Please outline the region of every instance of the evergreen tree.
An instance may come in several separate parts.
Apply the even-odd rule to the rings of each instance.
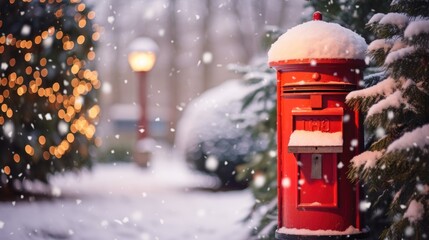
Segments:
[[[0,185],[1,189],[20,190],[25,179],[47,181],[50,174],[72,170],[77,170],[84,166],[90,166],[90,159],[95,140],[95,127],[100,108],[97,104],[96,91],[100,86],[97,72],[89,69],[90,62],[95,59],[94,44],[99,37],[93,22],[95,12],[80,0],[19,0],[0,1],[0,105],[1,109],[0,114]]]
[[[243,99],[243,110],[254,104],[260,104],[264,107],[258,109],[251,118],[258,119],[254,124],[247,127],[247,131],[251,132],[253,138],[258,141],[261,147],[247,156],[247,163],[237,167],[237,176],[238,180],[250,179],[250,187],[253,193],[255,199],[255,203],[247,220],[252,220],[257,223],[253,233],[262,237],[269,233],[273,233],[277,222],[277,158],[276,125],[276,78],[275,71],[267,66],[264,58],[264,63],[256,64],[250,67],[240,69],[244,75],[243,80],[252,84],[258,83],[260,87],[257,88]],[[272,222],[276,223],[273,226]]]
[[[251,183],[250,186],[255,199],[254,205],[246,220],[250,221],[255,225],[251,233],[259,238],[274,238],[274,234],[277,224],[277,134],[276,127],[277,117],[276,98],[277,100],[276,83],[277,83],[275,70],[268,67],[266,62],[266,58],[257,58],[251,65],[243,67],[236,66],[232,69],[239,73],[243,74],[243,80],[249,84],[260,84],[257,88],[243,99],[243,104],[242,109],[244,110],[255,104],[259,104],[263,106],[257,108],[252,118],[258,120],[246,128],[251,133],[255,141],[259,141],[261,148],[247,156],[247,163],[242,165],[237,168],[237,179],[242,180],[249,179]],[[282,33],[277,27],[270,26],[266,28],[266,33],[261,44],[264,48],[268,49],[271,45]]]
[[[369,130],[375,132],[375,140],[366,151],[352,159],[352,167],[348,176],[352,179],[361,179],[369,192],[368,196],[372,209],[377,209],[376,206],[387,203],[388,209],[387,215],[390,222],[381,235],[381,239],[425,239],[429,238],[429,90],[429,10],[429,1],[425,0],[410,1],[402,0],[396,0],[391,3],[391,12],[387,14],[376,14],[369,20],[368,25],[377,37],[369,46],[368,50],[373,62],[383,70],[378,81],[371,81],[370,87],[350,93],[347,98],[347,104],[363,111],[366,115],[364,123]]]
[[[366,24],[371,16],[376,12],[383,12],[387,11],[389,6],[389,2],[384,0],[373,0],[369,1],[365,0],[310,0],[307,5],[312,7],[316,10],[322,12],[324,20],[330,22],[335,22],[356,32],[360,35],[365,38],[367,42],[373,39],[373,34],[365,28]]]

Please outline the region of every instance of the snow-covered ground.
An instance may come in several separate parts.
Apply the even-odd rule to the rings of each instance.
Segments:
[[[222,192],[214,192],[201,189],[212,186],[214,182],[204,176],[189,171],[183,163],[165,151],[160,151],[155,154],[153,166],[148,169],[142,169],[131,163],[96,165],[92,172],[85,172],[79,175],[68,174],[54,178],[52,192],[59,197],[51,200],[0,202],[0,240],[49,239],[85,240],[108,239],[139,239],[143,240],[156,239],[202,239],[206,240],[229,239],[248,239],[249,224],[241,222],[251,207],[253,199],[249,190]]]

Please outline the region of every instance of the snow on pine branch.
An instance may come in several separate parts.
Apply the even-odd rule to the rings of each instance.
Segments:
[[[368,24],[372,24],[380,21],[385,15],[386,14],[381,13],[377,13],[375,14],[374,14],[368,22]]]
[[[352,158],[351,163],[352,163],[354,168],[358,168],[363,165],[364,165],[364,169],[366,169],[374,167],[377,161],[378,160],[382,157],[383,153],[383,151],[366,151]]]
[[[426,124],[421,127],[417,128],[410,132],[405,133],[405,134],[390,144],[387,149],[387,152],[390,152],[403,149],[406,149],[411,147],[415,147],[424,148],[425,146],[429,147],[429,124]]]
[[[401,29],[406,27],[408,23],[409,19],[408,16],[402,13],[389,13],[382,17],[382,18],[379,22],[380,24],[387,25],[394,25]]]
[[[373,86],[363,89],[350,92],[346,97],[346,101],[349,101],[354,98],[363,98],[372,96],[381,95],[386,96],[392,94],[395,88],[395,81],[394,79],[389,77]]]
[[[411,38],[414,36],[425,33],[429,34],[429,20],[418,20],[410,23],[407,27],[404,32],[404,37],[407,38]]]
[[[423,204],[413,199],[410,203],[405,213],[404,212],[403,218],[408,218],[408,220],[412,223],[413,223],[422,219],[425,211]]]
[[[410,47],[403,48],[389,53],[386,57],[385,62],[386,65],[388,65],[394,62],[411,54],[415,52],[416,50],[414,46],[410,46]]]
[[[366,117],[367,119],[371,116],[375,114],[380,113],[384,110],[390,107],[400,108],[401,103],[405,103],[405,102],[402,96],[401,91],[397,90],[392,94],[388,96],[384,99],[375,104],[369,108],[368,113]]]
[[[385,39],[377,39],[373,41],[369,44],[367,51],[370,52],[375,51],[379,49],[383,49],[385,53],[386,52],[392,47],[392,44],[390,43]]]
[[[402,38],[398,38],[397,40],[396,38],[396,42],[395,40],[392,47],[390,50],[390,52],[393,52],[404,48],[408,46],[406,43],[407,42],[404,42]]]

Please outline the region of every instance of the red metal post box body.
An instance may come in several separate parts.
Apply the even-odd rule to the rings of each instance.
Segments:
[[[278,118],[278,175],[279,229],[284,229],[283,233],[277,232],[277,238],[288,235],[306,235],[312,231],[325,230],[320,235],[340,234],[349,234],[349,226],[361,230],[358,205],[359,193],[358,186],[347,179],[349,161],[359,153],[363,141],[359,121],[359,114],[345,106],[345,97],[351,91],[356,89],[358,83],[362,78],[362,71],[365,65],[364,60],[338,59],[305,59],[270,62],[270,66],[277,70]]]

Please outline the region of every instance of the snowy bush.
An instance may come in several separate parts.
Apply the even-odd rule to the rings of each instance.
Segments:
[[[178,124],[178,128],[175,142],[179,150],[183,155],[190,166],[200,171],[217,176],[225,186],[230,185],[235,185],[237,182],[235,178],[236,172],[236,166],[245,162],[248,154],[255,150],[263,143],[255,141],[249,132],[244,129],[257,119],[248,115],[252,112],[250,108],[243,112],[241,99],[257,86],[246,84],[239,80],[229,80],[220,85],[205,92],[197,98],[190,102]],[[243,179],[242,183],[247,182]]]

